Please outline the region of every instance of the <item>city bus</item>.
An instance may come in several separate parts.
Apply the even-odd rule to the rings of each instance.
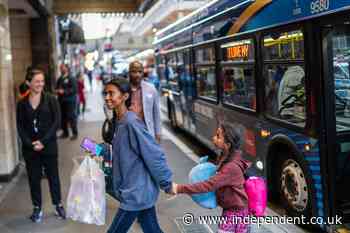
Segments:
[[[318,219],[318,227],[324,231],[333,232],[345,230],[350,218],[350,159],[350,0],[219,0],[211,2],[157,33],[154,42],[157,71],[162,85],[161,109],[166,111],[172,126],[186,131],[212,149],[211,137],[218,123],[226,122],[239,129],[244,140],[242,148],[245,158],[252,160],[255,168],[267,178],[269,190],[269,198],[282,204],[287,215]],[[342,216],[340,227],[329,217]]]

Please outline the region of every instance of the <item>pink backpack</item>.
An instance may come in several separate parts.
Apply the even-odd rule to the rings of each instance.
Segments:
[[[248,198],[248,206],[251,214],[255,216],[263,216],[265,215],[265,211],[267,204],[267,187],[265,179],[261,177],[252,176],[247,179],[246,180],[244,185]]]

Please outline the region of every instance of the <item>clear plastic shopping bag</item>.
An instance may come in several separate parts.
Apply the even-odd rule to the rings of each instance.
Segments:
[[[105,180],[104,173],[97,162],[90,157],[86,155],[82,162],[79,165],[78,158],[73,159],[75,167],[71,176],[71,183],[67,200],[67,216],[72,219],[72,220],[90,224],[103,225],[105,224],[106,207],[105,186]]]

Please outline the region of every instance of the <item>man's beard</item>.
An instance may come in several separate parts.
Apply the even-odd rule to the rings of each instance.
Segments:
[[[131,77],[130,82],[133,86],[136,86],[140,84],[141,80],[142,79],[136,79],[138,78],[132,79]]]

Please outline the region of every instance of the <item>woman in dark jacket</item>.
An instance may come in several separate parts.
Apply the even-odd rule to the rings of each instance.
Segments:
[[[24,160],[25,160],[31,194],[32,203],[34,208],[30,219],[34,222],[41,222],[43,214],[41,208],[41,181],[42,171],[44,167],[48,179],[52,201],[55,206],[56,213],[58,217],[65,219],[65,212],[61,202],[61,195],[57,156],[58,154],[56,134],[60,120],[60,114],[58,102],[55,97],[43,92],[45,83],[45,79],[43,71],[36,69],[32,69],[26,77],[26,82],[29,87],[30,94],[21,100],[17,105],[17,120],[18,132],[22,142],[22,148]]]

